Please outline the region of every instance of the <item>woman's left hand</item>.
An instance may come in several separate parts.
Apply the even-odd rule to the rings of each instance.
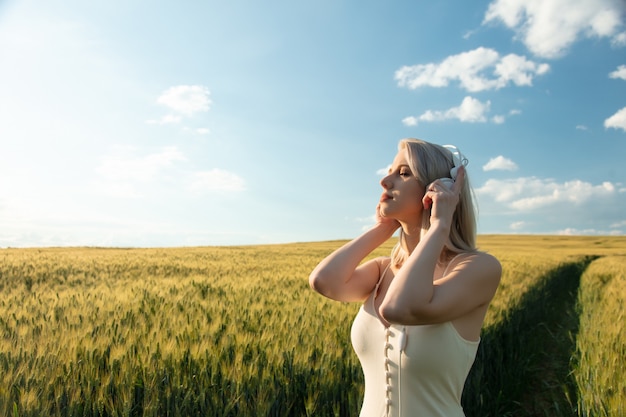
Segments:
[[[430,220],[431,224],[437,221],[444,221],[450,226],[453,216],[459,201],[459,197],[465,181],[465,167],[461,166],[458,170],[456,179],[451,188],[438,179],[434,181],[427,187],[426,192],[422,200],[423,206],[425,210],[430,210]]]
[[[381,208],[379,203],[376,208],[376,214],[375,216],[376,224],[386,227],[391,231],[391,235],[400,227],[400,223],[396,220],[392,218],[388,218],[381,213]]]

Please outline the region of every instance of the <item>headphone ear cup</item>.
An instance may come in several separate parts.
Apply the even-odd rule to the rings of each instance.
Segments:
[[[465,157],[456,146],[450,145],[443,145],[444,147],[449,149],[452,155],[452,160],[454,167],[450,171],[450,177],[454,180],[456,180],[458,172],[459,166],[467,166],[468,161]]]
[[[458,168],[460,167],[456,166],[450,170],[450,175],[453,180],[456,180]]]

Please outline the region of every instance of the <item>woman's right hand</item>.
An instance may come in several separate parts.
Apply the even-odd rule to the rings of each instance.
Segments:
[[[333,252],[321,261],[311,273],[309,277],[309,284],[314,290],[327,297],[336,300],[345,302],[354,301],[362,301],[368,297],[375,287],[380,275],[379,259],[372,259],[363,263],[364,259],[382,244],[386,242],[400,226],[398,220],[382,215],[379,204],[376,210],[376,224],[356,238],[345,244]]]

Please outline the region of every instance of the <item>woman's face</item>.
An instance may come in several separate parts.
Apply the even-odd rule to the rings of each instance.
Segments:
[[[381,196],[380,203],[380,212],[383,216],[395,219],[401,222],[421,224],[421,220],[423,209],[422,199],[424,196],[425,186],[421,185],[410,169],[406,149],[402,149],[397,154],[387,174],[380,182],[384,190]]]

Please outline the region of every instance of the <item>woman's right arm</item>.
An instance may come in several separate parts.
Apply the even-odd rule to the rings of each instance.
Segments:
[[[346,302],[359,301],[366,299],[373,290],[378,280],[380,273],[380,259],[374,259],[359,265],[363,259],[392,236],[397,227],[388,222],[383,223],[379,222],[365,233],[341,247],[322,260],[312,272],[309,277],[309,283],[312,288],[319,293],[334,300]]]

